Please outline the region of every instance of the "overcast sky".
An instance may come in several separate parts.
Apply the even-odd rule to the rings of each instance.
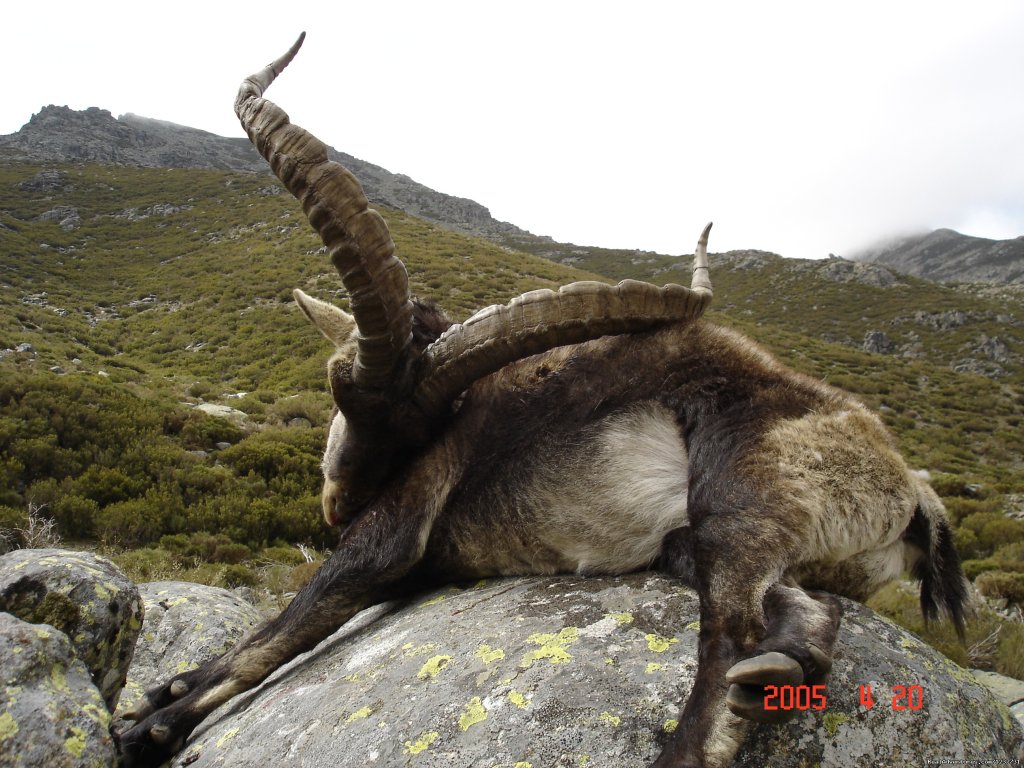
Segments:
[[[0,134],[13,133],[46,103],[137,114],[242,137],[231,107],[239,81],[284,51],[302,29],[309,33],[302,52],[267,95],[330,145],[444,192],[475,199],[496,217],[564,242],[687,253],[706,220],[716,221],[711,249],[759,248],[805,259],[852,254],[857,248],[895,233],[943,227],[994,239],[1024,235],[1024,1],[912,2],[901,0],[845,2],[626,2],[484,1],[219,3],[176,0],[172,3],[18,2],[4,9],[6,71],[0,109]]]

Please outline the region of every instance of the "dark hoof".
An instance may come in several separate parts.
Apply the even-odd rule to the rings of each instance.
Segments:
[[[759,723],[772,724],[779,724],[789,720],[799,712],[794,709],[784,709],[770,705],[766,708],[766,690],[761,686],[738,684],[732,684],[727,693],[726,702],[727,706],[732,713],[747,720]],[[776,703],[779,697],[775,697]]]
[[[120,732],[113,733],[117,754],[117,765],[121,768],[149,768],[161,765],[169,760],[180,750],[184,743],[184,737],[175,735],[173,730],[169,725],[147,721]]]
[[[814,682],[825,679],[831,671],[833,661],[831,656],[827,654],[817,646],[813,644],[807,644],[808,651],[813,669],[808,676],[810,681]]]
[[[780,652],[772,651],[739,662],[732,666],[726,674],[726,681],[731,684],[736,683],[754,685],[800,685],[804,678],[803,670],[798,662],[789,656]]]
[[[779,706],[778,688],[800,686],[804,681],[804,672],[799,663],[788,655],[773,651],[740,661],[727,671],[726,680],[730,685],[726,700],[729,710],[738,716],[755,722],[773,724],[785,722],[798,713],[794,708],[784,709]],[[771,686],[775,688],[774,692],[764,686]]]

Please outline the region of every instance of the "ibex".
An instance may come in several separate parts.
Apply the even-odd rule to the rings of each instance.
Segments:
[[[691,286],[583,282],[528,293],[454,324],[434,305],[413,299],[387,227],[349,171],[326,158],[325,146],[262,95],[298,52],[302,36],[286,54],[242,83],[234,107],[249,137],[302,207],[325,244],[351,298],[351,314],[296,290],[296,304],[337,348],[327,367],[335,406],[323,461],[323,511],[328,524],[345,526],[335,552],[281,614],[222,657],[152,689],[129,718],[137,722],[118,736],[123,765],[156,765],[168,758],[212,710],[324,639],[363,608],[454,580],[529,574],[619,574],[656,566],[693,587],[700,597],[699,668],[676,729],[654,766],[719,768],[730,763],[750,721],[774,722],[777,714],[764,707],[764,687],[824,683],[841,617],[833,592],[862,600],[905,570],[921,581],[921,607],[927,619],[946,612],[962,635],[967,588],[942,504],[926,482],[908,468],[881,422],[853,397],[788,369],[744,337],[699,319],[711,299],[706,228],[697,244]]]

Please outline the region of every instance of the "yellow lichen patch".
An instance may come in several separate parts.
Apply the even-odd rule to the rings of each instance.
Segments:
[[[669,718],[671,719],[666,719],[662,726],[662,730],[667,733],[673,733],[677,728],[679,723],[677,719],[673,719]]]
[[[95,704],[86,704],[81,707],[81,711],[99,724],[104,730],[108,729],[111,721],[111,713],[104,707],[99,706]]]
[[[369,717],[373,712],[372,708],[368,706],[365,706],[352,713],[344,720],[344,724],[348,725],[359,720]]]
[[[645,634],[645,638],[649,650],[658,653],[662,653],[670,648],[671,645],[679,643],[676,638],[666,638],[654,633]]]
[[[236,727],[225,732],[216,743],[217,748],[222,748],[239,733],[239,728]]]
[[[686,625],[685,629],[694,631],[699,632],[700,630],[700,620],[694,621]]]
[[[618,727],[621,723],[621,718],[609,712],[605,711],[600,714],[599,719],[603,722],[607,723],[614,727]]]
[[[527,700],[523,694],[513,690],[507,694],[507,698],[519,709],[526,709],[529,704],[529,700]]]
[[[76,758],[81,758],[85,751],[87,738],[85,732],[81,729],[77,727],[71,727],[70,730],[73,735],[65,740],[65,749]]]
[[[405,753],[415,755],[427,750],[439,737],[439,732],[429,732],[422,734],[415,742],[405,741]]]
[[[632,613],[626,612],[620,613],[610,613],[605,615],[615,620],[620,626],[625,625],[632,624],[634,620]]]
[[[19,726],[9,711],[5,711],[0,717],[0,742],[13,737],[19,730]]]
[[[551,664],[569,663],[573,658],[565,649],[579,640],[579,633],[577,627],[565,627],[556,634],[550,633],[538,633],[528,637],[528,641],[539,646],[537,650],[527,652],[524,656],[520,666],[528,669],[535,661],[547,659]]]
[[[578,758],[578,764],[579,768],[583,768],[591,763],[592,759],[590,755],[586,754],[580,754]]]
[[[645,670],[645,674],[649,675],[661,670],[664,668],[664,664],[653,662],[647,664]]]
[[[531,763],[524,761],[519,761],[514,764],[514,768],[533,768],[533,765]]]
[[[839,713],[828,713],[823,718],[823,726],[830,737],[834,737],[836,734],[840,726],[847,722],[849,718],[845,714]]]
[[[437,647],[435,643],[427,643],[416,647],[413,643],[407,643],[401,647],[406,657],[413,657],[434,651]]]
[[[459,719],[459,729],[466,732],[470,727],[487,719],[488,715],[480,697],[473,697],[466,706]]]
[[[425,680],[434,678],[451,662],[452,658],[450,655],[435,655],[426,661],[417,674],[417,678]]]
[[[48,639],[52,636],[49,631],[43,628],[37,628],[35,631],[38,638],[43,639]]]
[[[489,644],[483,644],[478,647],[475,655],[479,658],[486,664],[505,659],[505,652],[501,649],[493,649]]]
[[[446,600],[446,595],[442,594],[430,599],[420,603],[420,607],[424,607],[436,605],[441,603]]]
[[[55,663],[52,665],[50,679],[52,684],[55,689],[59,691],[67,691],[69,690],[66,677],[66,671],[60,663]]]

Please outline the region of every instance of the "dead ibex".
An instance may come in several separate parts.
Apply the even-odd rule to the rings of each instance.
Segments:
[[[829,672],[841,612],[828,591],[862,599],[907,569],[921,581],[921,607],[929,619],[942,609],[962,631],[966,584],[943,508],[933,491],[902,461],[882,423],[854,398],[784,367],[748,339],[698,319],[711,300],[706,229],[697,244],[691,288],[624,282],[615,287],[589,282],[532,292],[453,325],[436,307],[410,298],[405,267],[397,257],[387,228],[347,169],[327,160],[324,145],[261,95],[298,51],[302,37],[287,54],[243,82],[234,106],[247,133],[318,230],[351,297],[352,314],[296,291],[296,303],[338,350],[329,362],[330,385],[336,406],[324,458],[323,510],[329,524],[346,525],[335,553],[281,614],[226,655],[149,691],[119,739],[123,762],[129,766],[158,764],[176,751],[209,712],[318,643],[364,607],[453,580],[503,575],[574,573],[617,574],[656,566],[694,586],[700,597],[699,670],[675,732],[655,766],[728,766],[749,721],[772,721],[774,713],[764,708],[764,685],[821,684]]]

